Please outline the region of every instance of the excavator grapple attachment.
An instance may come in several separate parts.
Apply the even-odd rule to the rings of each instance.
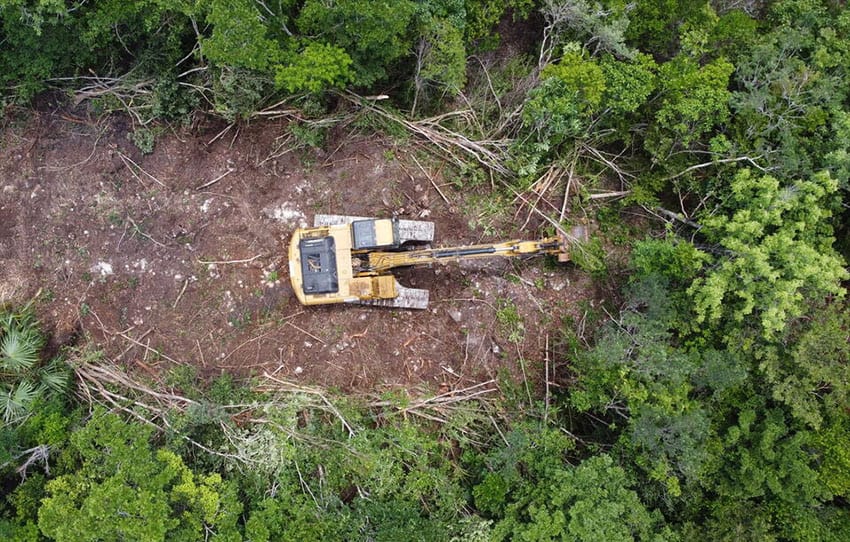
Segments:
[[[571,261],[571,247],[575,245],[580,245],[589,241],[589,234],[587,226],[579,224],[572,227],[568,234],[562,233],[559,234],[560,250],[557,254],[558,262],[565,263]]]

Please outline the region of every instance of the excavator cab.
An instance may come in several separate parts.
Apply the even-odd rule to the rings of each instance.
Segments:
[[[387,249],[397,249],[399,246],[398,219],[362,219],[351,222],[352,246],[352,250]]]

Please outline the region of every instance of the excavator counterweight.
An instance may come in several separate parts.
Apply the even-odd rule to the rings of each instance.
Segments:
[[[435,232],[432,222],[330,215],[316,215],[313,228],[300,228],[293,234],[289,248],[289,269],[293,289],[299,301],[305,305],[348,303],[405,308],[425,309],[428,305],[428,290],[403,287],[389,271],[395,268],[480,258],[507,257],[541,254],[557,254],[559,261],[569,261],[571,244],[576,241],[587,241],[587,231],[583,226],[574,227],[569,240],[565,235],[533,241],[514,240],[496,243],[444,248],[429,248]]]

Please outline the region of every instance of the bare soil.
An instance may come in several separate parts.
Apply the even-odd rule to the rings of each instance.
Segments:
[[[159,135],[154,152],[144,156],[127,137],[130,126],[124,117],[92,119],[83,111],[58,110],[5,119],[0,146],[0,301],[26,301],[41,292],[36,307],[55,345],[75,343],[101,351],[105,357],[157,379],[175,365],[193,365],[202,379],[228,373],[241,377],[269,373],[286,379],[349,391],[377,392],[389,389],[434,390],[463,387],[504,374],[522,377],[523,371],[542,371],[542,360],[560,356],[550,349],[565,317],[582,318],[581,300],[594,302],[590,279],[571,265],[554,267],[537,258],[526,261],[488,261],[402,271],[401,282],[431,291],[431,308],[425,312],[346,306],[310,308],[299,306],[290,288],[285,251],[293,228],[311,223],[315,213],[427,219],[436,222],[436,244],[446,246],[499,240],[497,236],[532,238],[540,233],[532,229],[518,231],[527,213],[519,212],[515,221],[491,222],[485,210],[490,200],[470,190],[457,190],[443,179],[439,162],[419,159],[428,176],[410,156],[417,151],[413,142],[338,133],[331,137],[324,151],[299,151],[273,157],[286,122],[267,121],[231,130],[211,143],[225,125],[210,119],[187,130]],[[444,201],[433,184],[439,185],[449,202]]]

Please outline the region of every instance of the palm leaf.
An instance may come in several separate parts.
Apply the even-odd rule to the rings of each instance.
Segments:
[[[38,361],[38,350],[40,346],[40,341],[37,335],[27,330],[22,330],[13,325],[6,333],[0,342],[0,365],[14,372],[20,372],[33,366]]]
[[[16,319],[12,313],[7,311],[8,310],[3,310],[0,314],[0,335],[4,334],[15,326]]]
[[[69,378],[67,365],[59,359],[54,359],[51,363],[42,369],[39,373],[40,382],[42,386],[54,392],[61,393],[67,390]]]
[[[3,418],[6,423],[12,423],[21,419],[27,415],[27,408],[37,396],[37,389],[30,381],[22,381],[15,387],[9,388],[7,392],[0,395],[0,410],[2,410]]]

